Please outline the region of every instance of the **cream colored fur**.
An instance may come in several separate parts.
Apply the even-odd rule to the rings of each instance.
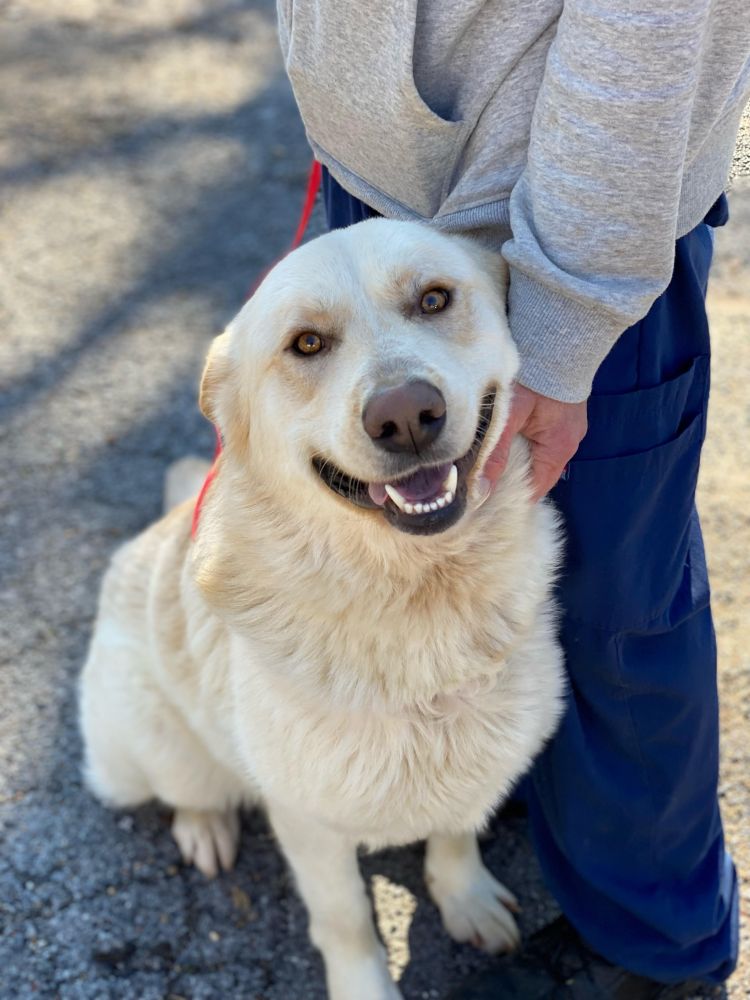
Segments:
[[[209,875],[232,865],[238,839],[237,808],[263,802],[309,909],[311,936],[323,953],[332,1000],[391,1000],[400,994],[389,978],[357,866],[356,845],[379,847],[427,838],[426,877],[449,934],[496,952],[517,944],[513,896],[483,867],[474,836],[557,725],[563,679],[549,590],[559,552],[555,517],[548,505],[529,503],[527,450],[519,439],[496,492],[481,507],[476,503],[475,476],[502,430],[517,362],[504,314],[505,278],[500,261],[466,241],[414,224],[374,220],[314,240],[279,264],[210,352],[202,387],[202,406],[223,432],[224,450],[202,509],[196,541],[190,541],[191,501],[185,502],[117,552],[104,582],[96,627],[81,684],[81,713],[89,785],[106,803],[128,807],[156,797],[175,808],[174,834],[184,856]],[[440,444],[456,458],[470,449],[486,387],[498,390],[494,417],[469,480],[469,503],[459,522],[439,535],[407,535],[386,522],[382,512],[360,509],[331,491],[312,468],[312,455],[322,455],[361,481],[387,482],[393,459],[374,447],[359,417],[370,392],[417,377],[434,382],[446,398],[448,419]],[[413,308],[425,287],[451,287],[451,306],[438,316],[425,317]],[[330,346],[323,357],[301,358],[288,349],[299,331],[322,332]]]

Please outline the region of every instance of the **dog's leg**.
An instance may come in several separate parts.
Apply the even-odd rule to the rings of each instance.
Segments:
[[[425,878],[431,896],[439,908],[446,931],[458,942],[469,942],[490,953],[510,951],[517,947],[520,941],[519,931],[510,910],[518,910],[518,904],[512,893],[491,875],[482,862],[476,838],[472,832],[454,836],[434,834],[428,838],[425,865]]]
[[[299,890],[307,906],[311,939],[320,950],[325,960],[329,1000],[399,1000],[401,995],[388,973],[385,951],[376,934],[371,910],[357,862],[356,845],[345,836],[285,809],[271,808],[270,817],[278,839],[295,874]]]
[[[228,871],[233,867],[238,847],[240,831],[239,817],[235,808],[224,810],[201,810],[178,808],[173,819],[172,832],[185,862],[194,864],[206,877],[213,878],[218,874],[219,868]]]

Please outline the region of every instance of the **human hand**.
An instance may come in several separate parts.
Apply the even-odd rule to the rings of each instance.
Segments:
[[[587,429],[587,402],[565,403],[541,395],[528,388],[515,383],[508,421],[498,443],[486,461],[479,486],[480,493],[485,499],[493,490],[507,463],[512,439],[518,432],[530,442],[532,472],[533,500],[538,501],[557,483],[568,462],[574,455]]]

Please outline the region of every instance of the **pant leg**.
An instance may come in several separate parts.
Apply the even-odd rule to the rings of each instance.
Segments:
[[[330,174],[327,168],[323,166],[321,177],[321,188],[329,230],[344,228],[372,217],[376,217],[379,213],[347,192]]]
[[[597,375],[589,408],[591,428],[567,476],[552,493],[567,523],[567,556],[559,593],[564,612],[562,632],[570,681],[569,706],[559,732],[536,763],[528,789],[532,835],[545,877],[566,915],[595,950],[632,971],[666,982],[695,977],[717,982],[727,977],[736,963],[738,944],[738,895],[736,875],[724,845],[718,802],[718,716],[715,645],[703,548],[694,498],[708,400],[709,344],[704,298],[712,247],[710,228],[703,224],[678,242],[673,280],[646,318],[622,336]]]
[[[717,981],[729,975],[736,962],[738,943],[738,889],[733,865],[724,848],[717,800],[718,736],[715,647],[703,550],[694,497],[708,399],[709,342],[704,300],[712,247],[711,231],[704,225],[678,242],[673,282],[643,321],[623,335],[599,371],[589,407],[590,430],[555,497],[568,522],[567,560],[559,594],[565,611],[562,632],[570,677],[569,709],[558,734],[544,752],[524,788],[529,805],[533,839],[549,886],[567,915],[596,950],[626,968],[667,982],[698,976]],[[324,173],[324,191],[330,229],[351,224],[375,214]],[[726,203],[721,199],[707,220],[717,226],[725,221]]]

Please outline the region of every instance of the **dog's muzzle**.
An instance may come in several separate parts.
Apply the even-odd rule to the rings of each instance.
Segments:
[[[474,465],[490,425],[494,411],[495,390],[489,390],[482,398],[475,438],[468,452],[451,462],[428,466],[421,466],[411,473],[387,482],[367,482],[351,477],[327,460],[317,456],[313,460],[313,465],[321,480],[334,492],[356,506],[372,510],[382,509],[386,520],[399,530],[414,534],[434,534],[445,530],[457,522],[466,510],[468,476]]]

